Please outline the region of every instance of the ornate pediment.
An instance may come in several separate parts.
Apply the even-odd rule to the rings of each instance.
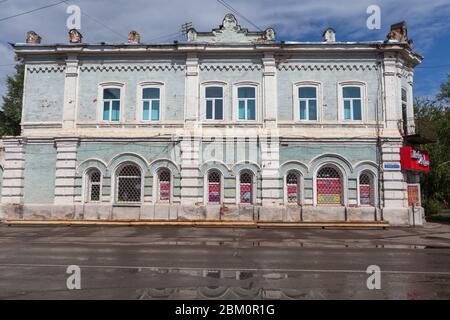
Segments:
[[[214,29],[210,32],[198,32],[193,28],[189,29],[187,33],[188,41],[193,42],[225,43],[243,43],[266,42],[271,42],[275,41],[275,29],[269,28],[264,31],[248,31],[248,29],[241,27],[233,14],[226,14],[222,23],[218,28]]]

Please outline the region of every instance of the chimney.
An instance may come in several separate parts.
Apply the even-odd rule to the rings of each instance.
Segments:
[[[336,42],[335,31],[333,28],[329,27],[324,31],[322,37],[323,35],[323,41],[329,43]]]
[[[128,36],[128,43],[131,44],[139,44],[140,42],[140,35],[136,30],[135,32],[134,30],[130,32]]]
[[[68,34],[69,34],[69,42],[72,43],[81,43],[82,41],[83,36],[82,35],[77,29],[71,29]]]
[[[388,42],[406,42],[408,41],[407,30],[407,25],[406,21],[401,21],[403,22],[396,23],[391,25],[390,30],[390,31],[387,35]]]
[[[29,31],[28,33],[27,31],[26,43],[29,44],[40,44],[41,42],[41,38],[37,33],[33,31]]]

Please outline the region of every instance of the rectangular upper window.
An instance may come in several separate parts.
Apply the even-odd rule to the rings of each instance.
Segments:
[[[300,111],[299,109],[300,120],[313,120],[313,121],[317,120],[317,87],[309,86],[305,86],[303,87],[299,87],[298,90],[299,105]]]
[[[120,121],[120,104],[121,88],[104,88],[103,91],[103,121]]]
[[[223,120],[223,87],[216,87],[210,86],[212,87],[206,87],[205,90],[206,112],[206,120]]]
[[[361,86],[346,86],[342,88],[344,113],[344,120],[362,120],[362,103]]]
[[[142,108],[143,112],[142,117],[143,120],[160,121],[160,109],[161,101],[160,92],[160,88],[142,88]]]
[[[238,87],[238,120],[256,120],[256,87]]]

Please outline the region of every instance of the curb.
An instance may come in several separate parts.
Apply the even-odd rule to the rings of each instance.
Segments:
[[[14,225],[64,225],[68,226],[77,225],[83,225],[128,226],[181,226],[204,227],[242,227],[265,228],[385,228],[390,227],[389,223],[384,221],[376,222],[267,222],[245,221],[171,221],[119,220],[112,221],[84,220],[4,220],[3,223],[9,226]]]

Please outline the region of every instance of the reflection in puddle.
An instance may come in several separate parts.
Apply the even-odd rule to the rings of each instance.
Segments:
[[[166,274],[169,276],[188,276],[200,284],[195,287],[189,285],[171,288],[146,288],[137,290],[139,299],[250,299],[299,299],[304,298],[309,295],[302,290],[290,288],[276,288],[276,284],[269,281],[289,280],[289,275],[286,273],[278,273],[274,272],[262,274],[249,271],[209,269],[154,269],[157,274]],[[260,286],[255,284],[260,282]],[[230,283],[226,286],[224,283]]]

